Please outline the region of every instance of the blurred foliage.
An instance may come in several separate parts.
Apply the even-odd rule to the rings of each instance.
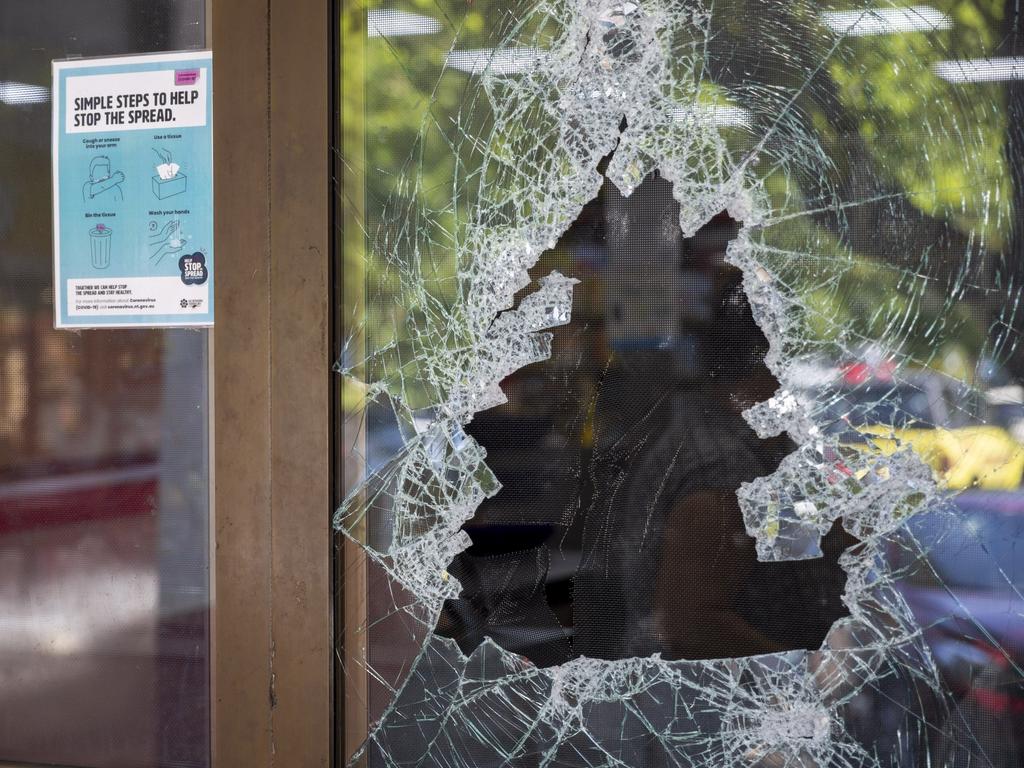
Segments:
[[[981,232],[992,247],[1002,247],[1011,199],[1003,149],[1007,127],[1004,92],[1000,84],[952,84],[935,75],[932,68],[939,60],[979,58],[992,55],[999,40],[996,31],[1002,23],[1002,0],[946,0],[931,4],[953,19],[952,30],[868,36],[850,39],[851,59],[830,61],[829,72],[838,86],[841,101],[848,110],[875,163],[873,171],[890,178],[924,213],[948,218],[963,230]]]

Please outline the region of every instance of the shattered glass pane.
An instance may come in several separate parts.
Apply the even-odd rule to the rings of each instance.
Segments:
[[[347,483],[334,523],[343,539],[345,752],[353,763],[374,766],[664,766],[1007,767],[1024,765],[1024,562],[1016,547],[1024,544],[1024,357],[1019,286],[1024,270],[1024,59],[1014,58],[1022,23],[1015,5],[964,1],[916,5],[720,0],[555,0],[424,2],[347,9],[342,16],[341,241],[343,345],[338,364],[343,417],[338,445]]]

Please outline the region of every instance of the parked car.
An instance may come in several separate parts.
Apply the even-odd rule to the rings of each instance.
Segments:
[[[993,768],[1020,767],[1024,761],[1024,608],[1024,492],[966,491],[951,500],[952,507],[923,512],[907,522],[909,546],[893,547],[894,564],[904,575],[897,584],[923,632],[939,669],[956,700],[934,747],[942,765],[974,765],[972,757],[985,756]]]

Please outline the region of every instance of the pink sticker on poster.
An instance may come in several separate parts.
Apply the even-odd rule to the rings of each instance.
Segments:
[[[186,69],[182,70],[175,70],[175,86],[189,85],[193,85],[197,82],[199,75],[199,69]]]

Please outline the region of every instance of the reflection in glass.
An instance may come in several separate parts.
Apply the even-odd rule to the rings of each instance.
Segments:
[[[345,618],[344,684],[365,693],[367,726],[345,748],[373,765],[1020,766],[1024,693],[1013,519],[1022,495],[1021,212],[1024,208],[1024,90],[1014,75],[1021,16],[1001,4],[783,3],[751,0],[705,3],[545,0],[515,5],[481,1],[443,5],[417,36],[379,22],[367,37],[359,12],[343,13],[342,109],[344,332],[339,366],[345,418],[338,439],[349,481],[336,524],[363,557]]]
[[[207,334],[178,330],[54,331],[51,262],[49,88],[51,59],[72,56],[97,56],[204,46],[203,3],[192,0],[161,2],[5,3],[0,16],[0,289],[0,762],[78,766],[207,766],[209,762],[209,480]]]

